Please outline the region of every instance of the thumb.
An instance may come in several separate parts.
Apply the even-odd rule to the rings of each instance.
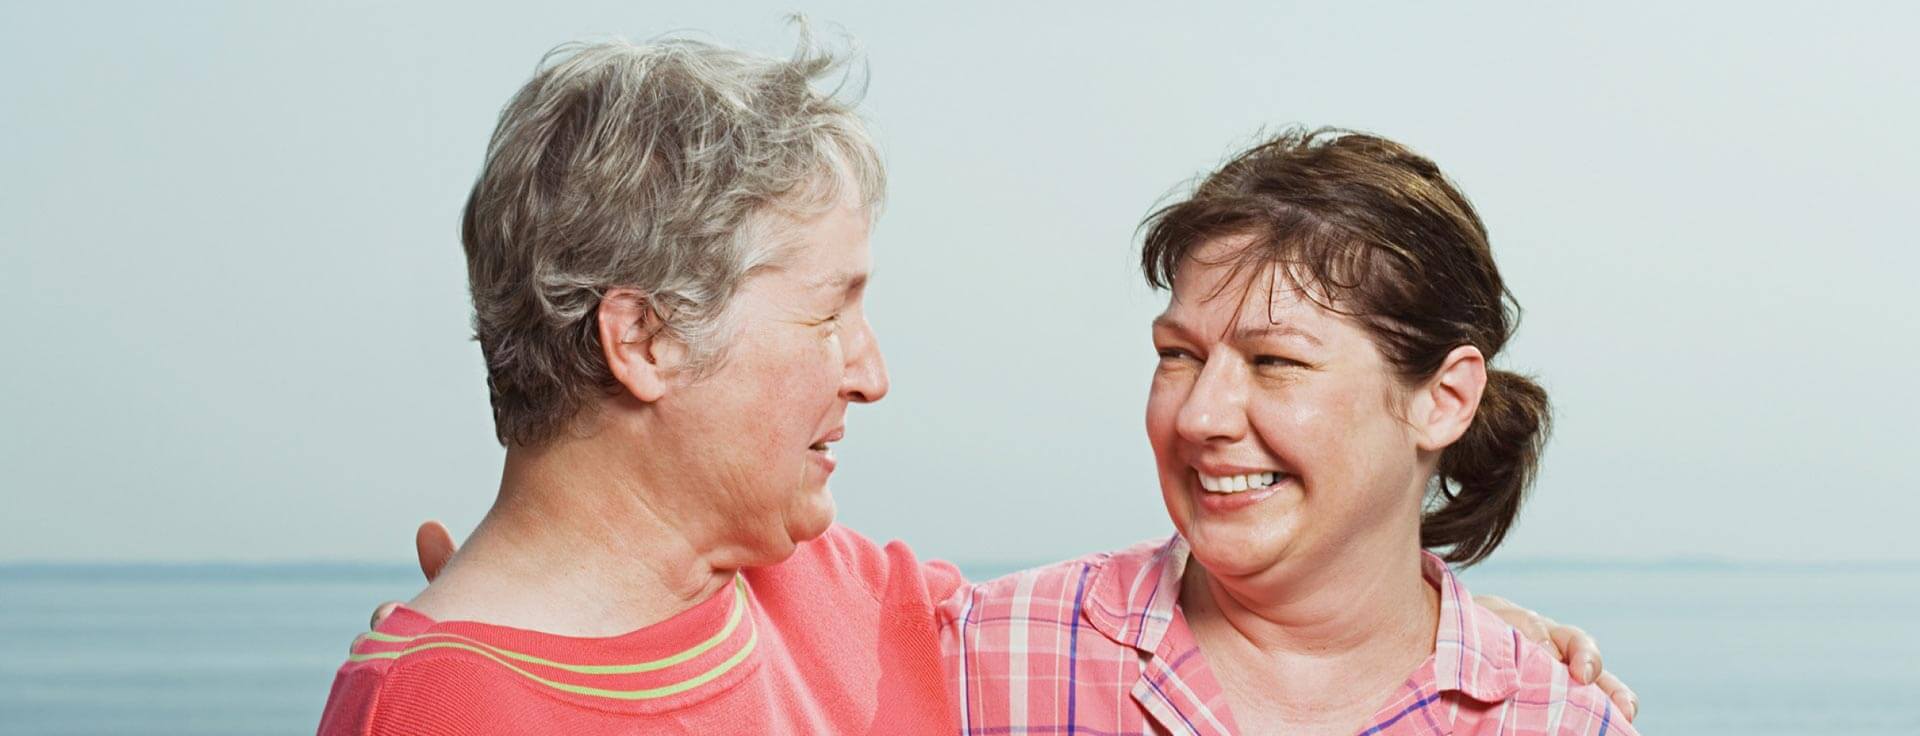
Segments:
[[[370,631],[378,628],[382,622],[392,614],[401,604],[397,601],[388,601],[378,605],[370,616],[369,627]],[[364,634],[356,637],[350,651],[357,651],[365,638]]]
[[[422,573],[429,582],[434,581],[457,549],[451,534],[443,524],[436,520],[427,520],[417,529],[415,542],[418,560]]]

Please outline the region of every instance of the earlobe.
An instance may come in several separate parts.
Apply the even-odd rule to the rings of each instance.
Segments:
[[[1425,388],[1428,413],[1422,420],[1420,428],[1425,436],[1421,449],[1438,451],[1457,441],[1471,425],[1487,383],[1487,371],[1484,358],[1476,347],[1468,345],[1455,348],[1447,355],[1438,371]]]
[[[663,332],[660,320],[645,294],[632,289],[612,289],[604,295],[597,309],[597,333],[604,359],[613,378],[633,398],[650,403],[663,397],[669,388],[667,378],[677,362],[679,351],[665,344],[672,339]]]

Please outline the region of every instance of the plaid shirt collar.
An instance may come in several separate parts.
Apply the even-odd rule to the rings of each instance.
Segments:
[[[1176,533],[1162,545],[1139,545],[1116,553],[1103,564],[1089,583],[1088,604],[1082,609],[1089,624],[1107,638],[1157,659],[1165,659],[1170,652],[1191,646],[1193,639],[1179,610],[1178,599],[1190,549],[1185,539]],[[1457,691],[1481,702],[1496,703],[1511,697],[1519,688],[1520,674],[1515,636],[1506,623],[1471,601],[1471,595],[1439,557],[1423,551],[1423,574],[1442,592],[1435,652],[1416,677],[1428,677],[1437,692]],[[1187,692],[1194,701],[1207,701],[1218,688],[1210,673],[1202,671],[1205,683],[1187,683],[1188,687],[1155,689],[1172,691],[1168,699],[1181,700],[1177,692]],[[1183,668],[1169,666],[1165,671],[1171,674]]]

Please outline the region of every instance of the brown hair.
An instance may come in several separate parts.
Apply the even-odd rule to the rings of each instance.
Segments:
[[[1518,308],[1495,266],[1484,225],[1468,201],[1430,160],[1384,138],[1335,129],[1289,129],[1248,149],[1207,177],[1189,198],[1156,211],[1147,220],[1141,259],[1148,283],[1169,290],[1181,264],[1202,245],[1222,237],[1252,237],[1249,245],[1230,257],[1236,270],[1273,264],[1321,306],[1358,320],[1407,385],[1432,377],[1453,348],[1472,344],[1491,362],[1509,338],[1518,320]],[[1488,382],[1469,430],[1443,452],[1421,523],[1421,544],[1428,549],[1446,548],[1447,561],[1469,565],[1488,557],[1511,529],[1533,475],[1550,425],[1547,393],[1528,377],[1489,368]]]

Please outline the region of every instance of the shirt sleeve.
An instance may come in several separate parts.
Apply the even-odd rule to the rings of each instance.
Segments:
[[[371,722],[386,664],[357,664],[349,663],[337,673],[317,731],[317,736],[366,736],[370,735]]]
[[[441,736],[559,732],[579,733],[570,722],[553,720],[557,711],[514,681],[504,670],[477,662],[447,657],[408,663],[389,672],[367,721],[367,736]]]
[[[882,694],[878,701],[873,727],[875,733],[896,733],[903,723],[926,724],[928,733],[957,731],[958,718],[942,659],[936,610],[943,601],[963,589],[965,581],[955,566],[943,561],[921,561],[906,543],[896,540],[881,546],[857,533],[836,525],[824,538],[836,565],[859,576],[880,605],[877,638]],[[930,713],[953,719],[949,728],[938,728],[928,722]]]

